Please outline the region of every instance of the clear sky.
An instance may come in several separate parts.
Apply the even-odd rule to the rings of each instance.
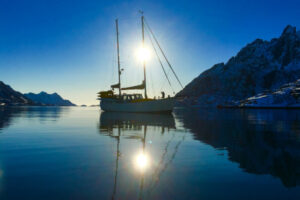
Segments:
[[[139,45],[141,40],[140,19],[139,10],[143,10],[148,21],[184,85],[188,83],[203,71],[220,62],[225,62],[239,51],[243,46],[257,38],[268,40],[279,36],[286,25],[290,24],[300,29],[300,0],[294,0],[236,0],[220,1],[216,0],[204,1],[186,1],[176,0],[145,1],[57,0],[0,0],[0,79],[20,92],[36,92],[45,91],[49,93],[56,92],[77,104],[97,104],[96,93],[101,90],[109,89],[110,84],[117,82],[115,29],[114,18],[119,18],[121,61],[122,66],[125,70],[122,77],[123,85],[128,86],[142,83],[142,68],[139,62],[135,59],[134,52]],[[149,91],[150,95],[158,95],[162,89],[171,94],[171,92],[156,59],[153,52],[147,70]],[[171,78],[176,92],[180,89],[174,78]]]

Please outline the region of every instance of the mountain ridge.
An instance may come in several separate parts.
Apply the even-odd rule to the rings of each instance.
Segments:
[[[222,104],[227,104],[233,101],[237,101],[256,95],[257,93],[278,88],[282,85],[287,83],[296,81],[300,76],[300,31],[297,32],[296,27],[288,25],[283,31],[279,38],[274,38],[269,41],[257,39],[243,47],[236,55],[232,57],[225,63],[219,63],[204,71],[175,96],[191,98],[199,105],[206,106],[216,106]]]
[[[26,97],[21,93],[17,91],[16,91],[10,86],[1,81],[0,82],[0,104],[1,106],[10,105],[35,105],[35,103]]]
[[[43,91],[38,94],[31,93],[23,94],[22,93],[15,90],[10,86],[1,81],[0,82],[0,106],[77,106],[71,102],[71,101],[63,99],[60,95],[55,92],[56,93],[50,94],[49,94]]]
[[[25,93],[24,95],[28,98],[32,100],[34,102],[39,104],[55,106],[75,106],[77,105],[68,100],[64,99],[58,94],[56,92],[51,94],[47,93],[48,92],[41,91],[40,93],[36,94],[31,92],[29,93]]]

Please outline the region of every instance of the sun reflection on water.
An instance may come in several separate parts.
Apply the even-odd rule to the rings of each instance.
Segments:
[[[134,158],[134,164],[137,171],[138,169],[138,171],[143,173],[144,172],[149,168],[150,164],[150,157],[144,152],[139,152]]]

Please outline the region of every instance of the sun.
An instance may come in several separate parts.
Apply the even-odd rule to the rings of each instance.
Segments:
[[[135,54],[138,61],[143,62],[148,61],[150,59],[151,55],[149,48],[148,48],[145,46],[139,46],[141,47],[137,48]]]

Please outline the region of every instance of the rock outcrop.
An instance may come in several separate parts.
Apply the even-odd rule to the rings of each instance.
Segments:
[[[258,108],[300,108],[300,80],[299,78],[296,82],[285,84],[278,89],[274,90],[275,91],[264,92],[254,96],[241,101],[237,103],[237,107]]]

